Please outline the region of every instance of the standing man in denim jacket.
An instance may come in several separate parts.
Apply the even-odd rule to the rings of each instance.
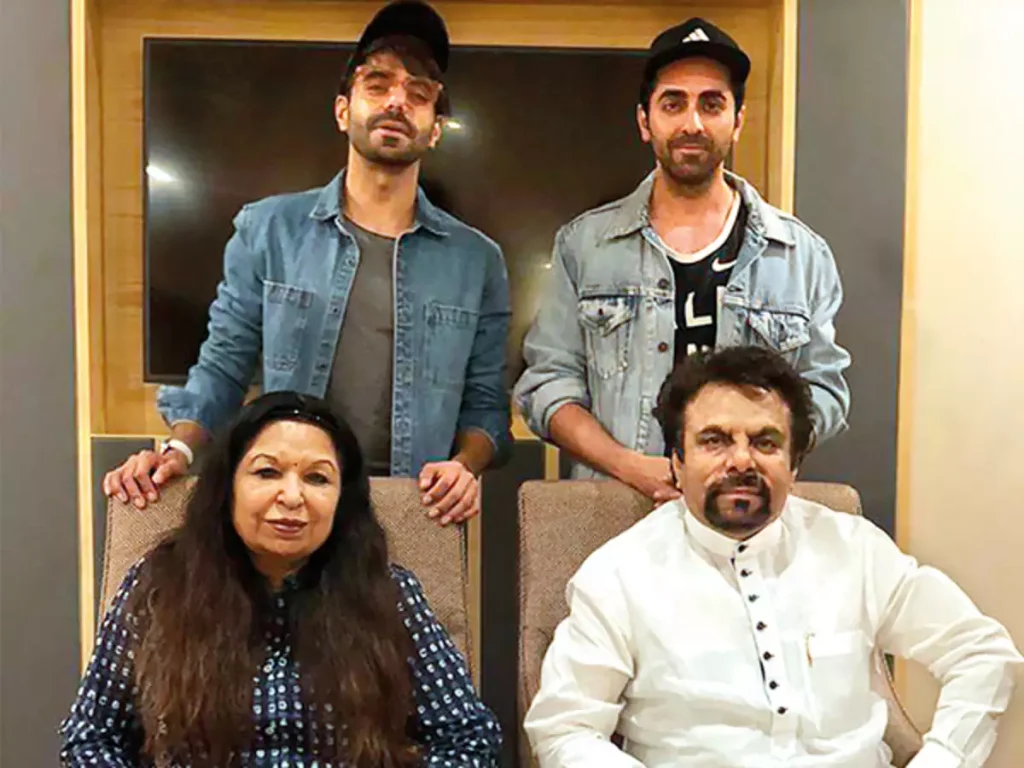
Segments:
[[[418,186],[421,159],[439,140],[448,102],[441,80],[450,56],[447,30],[439,14],[422,2],[399,0],[380,11],[362,34],[335,103],[336,124],[349,137],[349,164],[324,188],[270,198],[245,206],[235,219],[235,233],[226,247],[224,276],[210,310],[209,332],[184,387],[163,387],[157,404],[172,433],[160,451],[143,451],[106,476],[103,490],[141,508],[158,498],[160,485],[185,472],[196,449],[237,412],[261,362],[264,390],[293,390],[325,397],[356,431],[372,474],[419,477],[429,515],[443,524],[462,521],[480,512],[478,474],[507,451],[510,443],[506,367],[506,341],[510,309],[506,268],[500,248],[486,236],[432,205]]]
[[[810,383],[814,401],[814,440],[820,442],[845,429],[850,393],[842,375],[850,356],[835,343],[834,319],[843,299],[836,263],[825,241],[797,219],[768,205],[751,185],[723,167],[744,125],[743,97],[751,62],[730,36],[698,17],[661,33],[651,45],[636,115],[642,140],[652,145],[657,167],[630,196],[580,215],[557,233],[548,291],[524,343],[525,371],[516,386],[516,398],[532,429],[576,458],[575,477],[613,476],[660,502],[677,496],[663,440],[651,414],[661,385],[677,361],[690,354],[728,345],[763,344],[783,353]]]

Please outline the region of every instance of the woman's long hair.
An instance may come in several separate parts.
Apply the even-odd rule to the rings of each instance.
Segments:
[[[151,757],[200,765],[239,765],[239,753],[254,744],[253,679],[264,660],[264,633],[273,595],[265,579],[257,572],[232,522],[234,473],[244,455],[263,428],[282,420],[308,422],[330,435],[341,465],[342,488],[332,528],[324,544],[311,556],[298,575],[298,586],[289,599],[291,644],[302,677],[304,704],[314,704],[320,735],[332,727],[336,738],[333,748],[320,739],[320,760],[368,768],[413,765],[417,752],[405,729],[414,704],[407,661],[412,644],[398,612],[398,590],[390,575],[385,533],[372,512],[361,452],[352,430],[318,399],[286,392],[264,395],[243,409],[231,428],[212,444],[189,502],[183,526],[167,538],[146,560],[128,607],[137,619],[136,675],[138,707],[146,735],[145,750]]]

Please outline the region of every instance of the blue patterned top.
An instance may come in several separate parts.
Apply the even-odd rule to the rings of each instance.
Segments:
[[[428,605],[421,584],[410,571],[392,565],[391,573],[402,594],[399,608],[414,644],[415,654],[409,661],[415,699],[416,715],[411,736],[422,745],[423,765],[432,768],[488,768],[496,766],[502,738],[495,716],[477,697],[462,657]],[[126,610],[127,599],[138,582],[139,563],[130,570],[103,621],[93,655],[68,718],[61,724],[61,762],[68,768],[131,768],[153,765],[139,753],[145,737],[135,706],[134,654],[129,643],[133,618]],[[331,764],[318,759],[318,742],[333,743],[335,736],[329,723],[318,732],[314,715],[303,698],[298,672],[292,655],[286,620],[288,590],[278,593],[270,629],[266,634],[266,660],[254,678],[253,706],[254,742],[244,751],[242,765],[258,768],[328,768]]]

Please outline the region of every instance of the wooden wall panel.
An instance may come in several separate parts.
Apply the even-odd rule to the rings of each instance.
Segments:
[[[766,174],[767,186],[762,189],[771,203],[788,212],[793,213],[795,185],[795,149],[798,17],[797,0],[781,0],[771,11],[770,61],[769,72],[768,127],[766,139]]]
[[[88,279],[88,307],[91,421],[92,430],[101,431],[105,430],[105,339],[104,306],[106,295],[103,277],[103,219],[102,120],[100,43],[101,21],[98,0],[85,3],[82,22],[84,26],[85,104],[82,116],[85,146],[85,197],[83,214],[87,222],[87,251],[75,257],[86,258]]]
[[[102,434],[161,435],[166,431],[154,406],[156,386],[143,383],[143,294],[142,41],[145,36],[194,37],[330,41],[355,39],[381,2],[327,0],[216,0],[103,0],[101,15],[99,98],[102,105],[102,168],[100,210],[102,225],[94,230],[102,245],[90,260],[92,285],[102,287],[102,311],[93,312],[94,418],[94,430]],[[435,3],[446,18],[454,44],[645,48],[657,32],[692,15],[702,15],[730,32],[754,61],[747,94],[747,127],[735,154],[735,168],[765,192],[775,188],[769,183],[769,97],[777,88],[771,75],[777,25],[773,24],[775,0],[719,0],[700,4],[629,2],[467,2],[459,0]]]

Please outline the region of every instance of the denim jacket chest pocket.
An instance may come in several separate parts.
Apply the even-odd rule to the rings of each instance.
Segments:
[[[287,372],[295,369],[302,353],[302,342],[310,321],[310,315],[316,299],[316,292],[300,287],[265,279],[263,285],[263,352],[265,365],[272,370]]]
[[[742,326],[741,337],[738,342],[742,344],[766,346],[778,352],[793,362],[799,354],[802,347],[810,343],[810,317],[808,312],[798,307],[778,308],[764,305],[754,306],[740,298],[727,296],[724,300],[724,305],[734,310],[737,314]]]
[[[606,380],[627,370],[634,326],[638,297],[631,295],[594,295],[580,298],[578,302],[578,318],[584,337],[588,364],[598,377]]]
[[[470,309],[431,301],[424,307],[425,319],[424,353],[421,359],[427,380],[432,384],[444,389],[461,391],[465,381],[466,370],[474,341],[480,313]]]

